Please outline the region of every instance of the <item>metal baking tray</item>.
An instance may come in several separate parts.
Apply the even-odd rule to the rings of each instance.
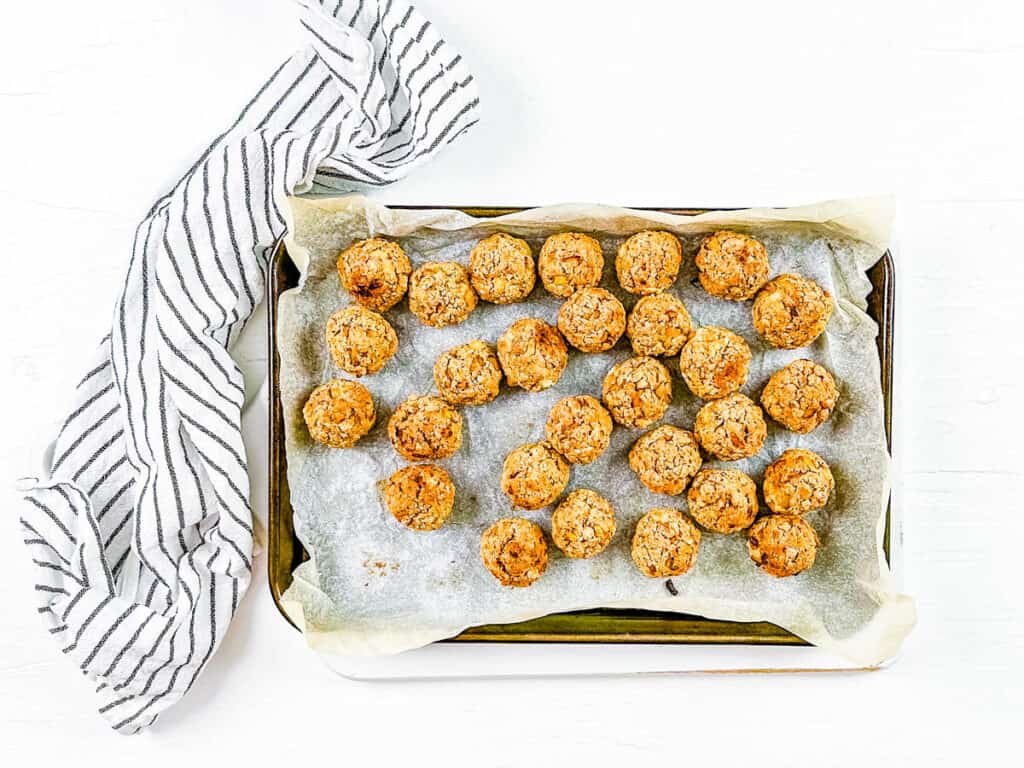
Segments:
[[[807,645],[805,640],[773,624],[765,622],[731,622],[678,613],[625,609],[595,609],[550,615],[518,623],[473,627],[444,642],[648,643],[778,645]],[[309,557],[293,529],[287,474],[282,409],[279,388],[279,360],[276,342],[277,306],[281,293],[298,285],[299,274],[281,242],[273,256],[268,280],[269,418],[268,582],[272,596],[284,619],[294,626],[281,604],[281,597],[291,583],[293,570]],[[878,345],[887,442],[891,453],[891,423],[894,301],[894,263],[890,251],[867,273],[873,288],[867,298],[869,315],[879,324]],[[455,208],[475,217],[493,217],[525,210],[515,207],[391,206],[397,209]],[[886,556],[890,558],[891,496],[887,507],[883,544]],[[690,208],[652,208],[670,214],[693,215],[714,209]]]

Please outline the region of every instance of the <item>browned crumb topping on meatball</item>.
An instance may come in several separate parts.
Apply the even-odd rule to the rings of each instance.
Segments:
[[[412,268],[408,258],[401,246],[385,239],[375,237],[354,243],[340,254],[337,265],[342,285],[361,305],[377,311],[385,311],[399,302],[406,293]]]
[[[611,416],[596,398],[584,394],[560,399],[552,408],[546,424],[546,434],[548,442],[563,456],[573,464],[587,464],[598,458],[608,447],[613,429]]]
[[[774,513],[803,514],[825,507],[835,486],[834,478],[827,463],[816,453],[803,449],[789,449],[767,467],[764,472],[763,489],[766,504]]]
[[[616,422],[627,427],[644,428],[659,420],[664,414],[671,402],[672,396],[671,378],[668,369],[656,359],[649,357],[633,357],[616,364],[605,377],[602,388],[603,401]]]
[[[548,548],[542,529],[533,522],[523,518],[505,518],[496,522],[484,531],[481,539],[480,554],[485,567],[504,587],[528,587],[545,572],[548,562]]]
[[[553,235],[547,238],[541,249],[538,260],[538,271],[545,289],[553,295],[566,298],[580,288],[598,285],[601,280],[604,262],[601,246],[593,237],[577,232],[568,232]]]
[[[752,352],[744,339],[727,328],[711,326],[698,329],[683,349],[680,356],[680,372],[693,394],[707,400],[720,398],[739,390],[746,381]]]
[[[597,287],[584,287],[572,294],[562,305],[558,315],[557,326],[565,338],[571,345],[584,352],[602,352],[612,348],[623,334],[626,324],[626,314],[623,305],[615,296],[605,289]]]
[[[614,509],[611,503],[593,490],[579,489],[570,493],[558,506],[552,516],[551,528],[552,540],[569,558],[590,558],[602,552],[611,541],[616,529]]]
[[[616,270],[621,287],[630,293],[644,295],[657,293],[668,289],[676,279],[682,262],[682,247],[677,237],[669,232],[661,231],[642,231],[630,237],[621,244],[617,252],[616,261]]]
[[[747,538],[748,551],[752,561],[765,572],[775,577],[788,577],[808,569],[814,564],[818,543],[816,532],[810,524],[798,516],[773,514],[765,516],[756,521],[750,529]]]
[[[439,466],[427,464],[404,467],[392,474],[385,484],[384,497],[388,509],[398,522],[412,530],[427,531],[439,529],[450,515],[454,504],[455,488],[447,472]]]
[[[341,379],[334,379],[314,389],[303,408],[303,415],[311,437],[315,440],[333,448],[347,448],[352,446],[372,428],[376,419],[375,409],[370,392],[360,383]]]
[[[838,400],[838,390],[832,374],[822,366],[809,360],[796,360],[773,374],[762,392],[761,401],[765,409],[774,420],[790,430],[803,434],[811,432],[829,418]]]
[[[758,512],[757,490],[754,481],[745,473],[732,469],[709,468],[702,470],[695,476],[687,494],[690,514],[698,524],[709,530],[724,534],[734,533],[750,526],[754,521]]]
[[[767,428],[761,408],[747,397],[738,392],[723,398],[706,403],[699,411],[695,421],[695,433],[702,447],[709,453],[724,461],[734,461],[754,455],[761,449],[767,434]]]
[[[640,437],[630,451],[628,457],[629,465],[643,484],[652,492],[673,495],[681,494],[700,468],[702,461],[697,441],[691,432],[672,425],[662,425]]]
[[[626,331],[636,355],[656,357],[678,354],[693,334],[693,326],[691,318],[683,302],[672,294],[665,293],[641,297],[634,306],[629,316]]]
[[[353,376],[361,376],[378,372],[396,352],[398,343],[397,335],[389,322],[380,314],[359,305],[354,305],[334,313],[328,320],[325,335],[329,350],[337,366]]]
[[[420,267],[411,275],[409,289],[409,310],[425,325],[439,328],[458,324],[464,321],[477,305],[477,297],[464,267],[456,262],[429,262]]]
[[[509,386],[518,386],[528,391],[534,392],[546,389],[557,382],[566,366],[568,358],[566,345],[557,329],[537,318],[523,318],[513,323],[499,338],[497,345],[497,354]]]
[[[503,464],[501,483],[502,490],[510,499],[514,506],[529,510],[538,509],[554,502],[562,492],[569,481],[570,469],[568,462],[556,451],[544,442],[523,445],[509,453]]]
[[[752,298],[768,279],[770,268],[767,251],[762,243],[755,238],[723,229],[704,238],[695,260],[701,284],[709,294],[729,300],[741,301]]]
[[[433,460],[447,458],[454,454],[461,445],[462,431],[462,417],[455,408],[437,396],[412,396],[401,403],[395,410],[388,422],[388,432],[390,440],[397,452],[409,461]]]
[[[753,324],[758,333],[771,345],[779,348],[792,349],[808,345],[820,336],[825,329],[833,310],[831,295],[814,281],[800,275],[790,273],[778,276],[765,285],[758,294],[752,309]]]
[[[504,233],[496,233],[479,241],[470,252],[468,271],[472,285],[481,300],[499,304],[506,304],[521,301],[527,297],[534,287],[536,276],[532,251],[526,241]]]
[[[691,569],[697,558],[701,536],[699,529],[679,510],[667,508],[656,508],[647,512],[637,524],[631,547],[632,559],[642,574],[650,578],[682,575]]]
[[[502,370],[493,348],[481,340],[474,340],[448,350],[441,354],[435,363],[433,370],[434,380],[440,394],[448,402],[459,405],[480,405],[494,400],[499,394],[502,377]]]

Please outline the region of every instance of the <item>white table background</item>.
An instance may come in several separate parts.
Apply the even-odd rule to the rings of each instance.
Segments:
[[[1024,8],[1017,2],[714,2],[558,0],[421,0],[419,7],[463,53],[479,81],[485,117],[472,133],[414,176],[379,194],[386,203],[538,204],[580,200],[626,204],[785,205],[850,195],[895,192],[899,198],[896,430],[901,468],[896,485],[905,526],[903,585],[917,600],[920,622],[895,666],[874,674],[754,675],[356,684],[330,674],[278,615],[267,591],[263,557],[234,626],[189,697],[140,738],[118,738],[95,713],[91,690],[58,653],[36,616],[13,493],[6,495],[0,525],[0,752],[8,766],[59,758],[82,764],[180,765],[184,757],[212,765],[328,756],[339,765],[444,764],[607,763],[668,759],[683,765],[716,755],[745,763],[855,765],[886,757],[916,764],[1007,764],[1019,758],[1024,649],[1021,507],[1024,420],[1021,413],[1024,186]],[[292,4],[283,0],[94,0],[86,3],[8,3],[0,20],[0,242],[5,264],[0,330],[4,360],[0,454],[5,491],[14,477],[34,472],[93,346],[105,331],[136,221],[300,41]],[[262,310],[236,351],[257,400],[266,364]],[[246,417],[255,509],[264,515],[264,414],[256,407]]]

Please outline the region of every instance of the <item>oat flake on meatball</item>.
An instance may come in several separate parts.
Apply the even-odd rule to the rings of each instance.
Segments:
[[[421,531],[436,530],[442,526],[452,511],[455,495],[455,488],[447,472],[439,466],[428,464],[421,464],[401,468],[391,475],[384,485],[384,499],[388,509],[398,522],[411,529]]]
[[[743,472],[732,469],[709,468],[701,470],[694,478],[686,495],[690,514],[698,524],[709,530],[724,534],[734,533],[748,527],[754,522],[759,508],[755,482]]]
[[[558,330],[554,327],[537,318],[524,318],[514,322],[499,338],[497,344],[497,354],[509,386],[518,386],[530,392],[537,392],[548,388],[557,382],[565,368],[568,360],[566,345]]]
[[[761,408],[741,393],[734,393],[726,397],[708,402],[698,412],[695,422],[695,434],[704,450],[724,461],[734,461],[754,455],[760,450],[767,435],[767,428]]]
[[[359,305],[353,305],[333,314],[328,321],[325,333],[329,350],[337,366],[351,375],[360,376],[374,373],[380,370],[396,352],[398,344],[397,336],[391,324],[380,314]]]
[[[458,324],[463,322],[477,306],[477,296],[462,265],[455,262],[429,262],[420,267],[411,275],[409,290],[409,309],[425,325],[439,328]]]
[[[650,357],[633,357],[614,365],[603,381],[602,392],[603,401],[616,422],[627,427],[644,428],[661,419],[672,400],[671,378],[668,369],[659,361]]]
[[[440,394],[448,402],[459,405],[482,405],[495,399],[499,394],[502,377],[502,371],[494,350],[482,340],[474,340],[448,350],[439,356],[433,368],[434,380]]]
[[[510,452],[504,460],[501,479],[501,488],[515,506],[529,510],[538,509],[554,502],[562,492],[569,481],[570,467],[566,460],[556,451],[545,443],[533,443],[521,446]]]
[[[834,478],[827,463],[816,453],[803,449],[789,449],[767,467],[764,472],[763,489],[766,504],[776,513],[803,514],[825,507],[835,486]]]
[[[637,301],[629,315],[626,331],[635,355],[657,357],[678,354],[693,334],[693,326],[691,318],[683,302],[670,293],[661,293],[643,297]]]
[[[506,304],[522,301],[528,296],[534,287],[536,275],[532,251],[526,241],[504,233],[496,233],[479,241],[470,252],[468,271],[472,285],[481,300],[499,304]]]
[[[503,586],[518,587],[527,587],[539,579],[546,569],[548,562],[548,548],[543,532],[538,525],[524,518],[506,518],[496,522],[484,531],[481,539],[480,554],[485,567]]]
[[[616,529],[614,509],[609,501],[591,489],[577,489],[569,494],[558,506],[552,515],[551,532],[554,543],[570,558],[590,558],[602,552],[611,541]]]
[[[698,329],[683,349],[680,356],[680,372],[693,394],[705,400],[720,398],[739,390],[746,381],[752,352],[743,338],[726,328],[710,326]]]
[[[405,294],[408,287],[411,270],[409,259],[399,244],[380,238],[376,237],[354,243],[339,255],[337,266],[342,285],[362,305],[380,312],[386,311],[399,302]]]
[[[372,428],[376,419],[375,409],[370,392],[360,383],[342,379],[334,379],[315,388],[304,405],[303,413],[311,438],[332,448],[347,448],[352,446]]]
[[[558,328],[569,343],[581,351],[590,353],[607,351],[615,345],[624,332],[626,324],[625,310],[621,302],[607,290],[597,287],[585,287],[577,291],[564,302],[560,309],[557,322]]]
[[[752,561],[765,572],[775,577],[781,578],[795,575],[809,568],[814,564],[818,543],[818,539],[813,527],[799,516],[774,514],[765,516],[756,521],[749,530],[747,540],[748,552]]]
[[[577,232],[568,232],[553,235],[547,238],[541,249],[538,260],[538,271],[545,289],[554,296],[566,298],[580,288],[598,285],[601,280],[604,262],[601,246],[593,237]]]
[[[391,443],[399,454],[409,461],[435,460],[451,457],[461,445],[462,433],[462,418],[457,410],[439,397],[431,396],[413,396],[402,402],[395,410],[388,422],[388,432]]]
[[[812,343],[825,329],[833,310],[833,303],[830,294],[812,280],[797,274],[783,274],[773,279],[762,288],[755,299],[752,310],[753,323],[758,333],[772,346],[785,349],[799,348]]]
[[[646,488],[652,492],[673,495],[681,494],[700,468],[702,461],[698,444],[691,432],[672,425],[662,425],[642,436],[629,451],[628,464]]]
[[[638,521],[631,545],[631,553],[633,561],[642,574],[650,578],[677,576],[688,572],[695,564],[699,550],[701,535],[694,523],[679,510],[667,508],[655,508],[648,512]]]
[[[617,252],[616,261],[616,270],[621,287],[630,293],[641,295],[654,294],[668,289],[676,279],[682,262],[682,249],[679,240],[672,233],[661,231],[642,231],[630,237],[621,244]]]
[[[545,428],[548,441],[561,455],[573,464],[588,464],[598,458],[608,447],[613,429],[611,416],[596,398],[585,395],[565,397],[555,403],[550,412]]]
[[[764,245],[753,237],[730,231],[722,230],[705,237],[695,259],[701,284],[709,294],[729,300],[740,301],[752,298],[768,279],[770,270],[768,255]]]
[[[796,360],[773,374],[762,392],[761,401],[767,412],[774,420],[790,430],[803,434],[811,432],[827,420],[835,407],[838,397],[838,390],[832,374],[822,366],[809,360]]]

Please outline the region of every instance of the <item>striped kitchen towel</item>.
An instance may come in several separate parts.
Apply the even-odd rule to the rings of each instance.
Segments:
[[[285,197],[319,185],[337,190],[388,184],[405,175],[478,122],[478,98],[473,76],[434,27],[404,0],[310,0],[299,3],[309,46],[282,65],[177,184],[155,203],[136,231],[124,289],[114,308],[110,332],[103,338],[54,444],[48,477],[27,486],[21,527],[34,564],[38,609],[63,653],[97,686],[101,712],[118,732],[135,734],[187,692],[219,644],[251,579],[252,525],[240,416],[244,398],[242,376],[228,351],[263,295],[269,257],[286,228]]]

